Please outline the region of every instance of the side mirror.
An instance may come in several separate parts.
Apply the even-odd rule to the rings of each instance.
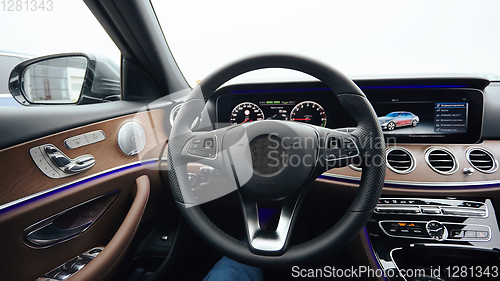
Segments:
[[[108,62],[98,62],[96,58],[92,54],[76,53],[69,53],[46,56],[24,61],[19,64],[12,70],[9,80],[9,89],[14,98],[20,103],[24,105],[37,104],[86,104],[120,99],[120,84],[119,67],[112,63]],[[99,85],[105,83],[105,85]]]

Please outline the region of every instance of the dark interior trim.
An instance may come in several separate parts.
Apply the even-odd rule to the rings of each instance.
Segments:
[[[5,136],[0,139],[0,150],[12,146],[62,131],[121,116],[135,113],[147,106],[147,102],[116,101],[106,103],[86,105],[77,105],[73,106],[63,105],[39,106],[17,107],[2,107],[0,114],[0,136]],[[162,104],[165,105],[170,104],[170,101]]]
[[[145,0],[84,0],[91,11],[96,17],[121,51],[124,58],[141,66],[144,70],[153,80],[160,92],[162,96],[191,87],[186,81],[175,61],[166,42],[152,6],[150,2]],[[131,79],[128,77],[122,77],[122,81],[125,79]],[[126,99],[126,90],[124,94],[124,99]]]

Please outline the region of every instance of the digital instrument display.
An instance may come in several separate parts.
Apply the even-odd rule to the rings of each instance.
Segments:
[[[439,89],[389,89],[362,89],[374,109],[387,142],[410,143],[474,143],[480,140],[482,125],[483,95],[480,90],[465,88]],[[327,127],[332,129],[358,126],[356,121],[342,106],[333,92],[320,83],[292,83],[274,84],[234,85],[219,89],[214,97],[217,128],[233,125],[264,120],[279,120],[301,122],[313,125]]]
[[[266,100],[262,101],[259,101],[258,104],[250,102],[243,102],[235,106],[231,112],[230,120],[232,125],[263,120],[287,120],[306,123],[315,125],[325,127],[327,120],[326,113],[322,106],[316,102],[312,101],[303,101],[298,103],[294,100]]]
[[[340,104],[333,92],[326,90],[310,93],[306,93],[283,90],[283,91],[264,93],[243,93],[223,94],[218,96],[216,100],[216,109],[217,127],[219,128],[227,126],[263,120],[278,120],[299,122],[319,126],[331,128],[337,128],[345,124],[346,117],[352,119],[351,126],[356,124],[354,120]],[[224,87],[218,91],[225,90]]]

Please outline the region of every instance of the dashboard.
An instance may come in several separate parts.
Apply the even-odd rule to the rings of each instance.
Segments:
[[[497,267],[498,248],[500,236],[496,211],[500,206],[500,171],[496,156],[500,155],[500,134],[497,123],[500,117],[500,100],[498,96],[500,89],[497,84],[479,78],[461,79],[436,78],[432,79],[390,79],[353,81],[359,86],[373,106],[386,139],[386,172],[383,193],[372,217],[360,236],[372,266],[387,271],[411,268],[423,268],[426,278],[433,275],[429,273],[435,267],[490,265]],[[218,128],[244,123],[272,119],[290,122],[301,122],[333,129],[357,126],[356,121],[341,105],[333,91],[320,82],[274,83],[232,85],[219,89],[209,101],[211,116]],[[318,189],[334,186],[336,190],[342,189],[344,193],[355,192],[361,180],[362,168],[354,163],[346,167],[332,169],[322,175],[315,184]],[[423,280],[408,278],[392,277],[386,280]],[[466,277],[446,280],[468,280]],[[445,276],[447,272],[438,272],[440,276]]]
[[[483,96],[482,89],[490,82],[474,78],[467,83],[445,83],[437,86],[430,81],[429,85],[397,85],[402,81],[388,81],[382,86],[364,85],[367,81],[359,82],[363,91],[374,107],[387,142],[412,143],[475,143],[480,140],[483,114]],[[221,89],[214,95],[217,128],[233,125],[264,120],[277,120],[301,122],[333,129],[356,126],[356,121],[340,104],[333,91],[320,82],[311,82],[307,83],[275,83],[243,85],[233,85]]]

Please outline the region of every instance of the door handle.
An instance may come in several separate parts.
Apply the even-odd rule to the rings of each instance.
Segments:
[[[46,248],[67,241],[80,235],[92,226],[113,202],[118,195],[118,190],[113,192],[99,196],[56,214],[32,225],[25,229],[21,239],[24,244],[32,248]]]
[[[27,235],[26,239],[30,242],[36,245],[44,247],[49,245],[56,244],[78,235],[85,231],[92,223],[92,221],[88,221],[88,222],[70,229],[62,229],[55,226],[52,222],[36,230],[34,230]]]

